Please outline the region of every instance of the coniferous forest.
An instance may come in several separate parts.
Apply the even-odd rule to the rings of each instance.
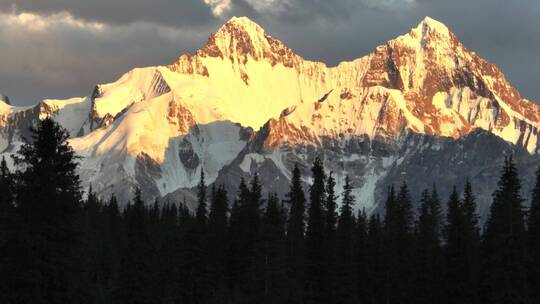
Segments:
[[[91,190],[84,196],[76,173],[77,157],[67,143],[68,133],[51,120],[46,118],[34,131],[31,142],[23,146],[14,161],[17,169],[11,173],[4,159],[0,167],[0,303],[116,303],[121,304],[196,303],[322,303],[326,304],[491,303],[538,303],[540,299],[540,170],[533,193],[521,193],[519,175],[510,156],[501,166],[501,174],[487,221],[483,224],[476,213],[474,186],[469,183],[462,189],[454,188],[450,197],[439,197],[436,185],[422,192],[419,209],[414,208],[406,182],[388,189],[384,211],[368,215],[354,206],[356,202],[348,179],[343,189],[336,189],[332,172],[325,172],[321,159],[314,160],[310,176],[302,176],[298,166],[294,170],[287,196],[283,201],[274,194],[263,196],[263,187],[257,177],[240,182],[233,202],[224,188],[218,185],[209,188],[201,174],[198,190],[198,208],[189,211],[182,202],[145,202],[136,188],[131,202],[122,209],[114,196],[102,202]],[[311,180],[309,187],[305,188],[301,180]]]

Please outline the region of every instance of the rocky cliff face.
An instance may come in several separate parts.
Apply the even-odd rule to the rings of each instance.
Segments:
[[[444,188],[450,184],[459,184],[468,176],[480,185],[484,205],[488,203],[487,185],[492,185],[496,176],[480,178],[449,161],[461,161],[469,167],[483,171],[489,164],[475,159],[496,156],[473,143],[489,136],[486,145],[501,155],[506,149],[522,155],[525,162],[532,162],[538,149],[538,128],[540,124],[540,106],[522,98],[497,67],[466,48],[446,26],[428,17],[409,32],[378,47],[369,55],[331,67],[304,59],[247,18],[233,18],[212,35],[204,47],[193,55],[183,54],[172,65],[135,69],[127,73],[114,83],[96,86],[90,96],[65,100],[44,100],[35,107],[17,108],[3,102],[0,107],[0,147],[5,155],[16,151],[28,127],[44,117],[52,116],[71,132],[73,148],[83,157],[80,170],[83,181],[104,196],[116,193],[122,199],[129,199],[132,186],[139,185],[147,198],[184,195],[196,184],[200,170],[204,170],[210,182],[226,183],[232,188],[239,177],[248,177],[257,171],[279,191],[285,190],[293,163],[300,162],[306,169],[316,154],[325,158],[327,169],[335,172],[339,187],[346,174],[354,177],[355,193],[364,207],[375,211],[381,193],[387,185],[420,170],[416,163],[422,162],[428,170],[444,167],[437,176],[425,172],[414,177],[420,187],[433,182],[435,176]],[[456,172],[445,178],[443,172]]]

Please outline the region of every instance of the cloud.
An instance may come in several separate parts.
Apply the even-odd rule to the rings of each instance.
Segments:
[[[127,25],[114,25],[103,23],[86,21],[65,12],[48,15],[43,15],[32,13],[0,13],[0,86],[0,92],[9,96],[14,104],[26,105],[35,103],[44,98],[65,98],[90,94],[94,85],[116,80],[119,76],[135,67],[167,64],[171,63],[182,53],[195,51],[206,41],[207,35],[212,29],[199,27],[191,29],[170,27],[146,22],[138,22]]]
[[[84,0],[0,0],[0,11],[7,12],[14,10],[47,16],[61,12],[67,12],[76,18],[110,24],[117,25],[126,25],[138,22],[146,22],[169,26],[184,27],[204,26],[214,21],[214,17],[211,10],[203,0]],[[228,0],[222,0],[223,3]]]
[[[246,0],[246,3],[255,11],[259,13],[267,13],[269,12],[275,14],[280,14],[286,11],[287,9],[292,7],[292,0]]]
[[[223,16],[226,12],[230,10],[232,5],[231,0],[204,0],[204,3],[208,5],[212,10],[212,13],[216,16]]]
[[[94,31],[103,31],[107,25],[97,22],[88,22],[84,20],[75,18],[70,14],[66,12],[61,12],[49,15],[50,16],[43,16],[32,13],[17,13],[15,12],[10,14],[0,13],[0,18],[6,27],[19,28],[34,32],[43,32],[52,28],[61,27],[68,27]]]

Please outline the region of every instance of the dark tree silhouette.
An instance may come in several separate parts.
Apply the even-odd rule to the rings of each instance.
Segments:
[[[29,142],[22,146],[14,160],[19,169],[16,173],[17,226],[14,241],[10,246],[12,257],[11,266],[13,273],[9,275],[11,279],[8,288],[13,301],[24,303],[74,303],[82,301],[87,295],[83,287],[84,280],[80,273],[80,259],[82,255],[83,239],[80,181],[76,172],[77,162],[73,151],[67,142],[69,136],[66,130],[49,118],[39,122],[37,129],[32,130],[32,136]]]
[[[528,226],[529,226],[528,235],[528,241],[530,256],[528,268],[529,270],[529,289],[531,292],[531,299],[540,299],[540,169],[538,169],[536,175],[536,183],[532,193],[532,198],[530,210]]]
[[[306,275],[305,279],[306,297],[305,303],[322,303],[326,300],[324,291],[326,290],[324,272],[321,263],[324,259],[324,212],[323,208],[325,201],[325,175],[322,161],[316,157],[312,169],[312,174],[313,182],[310,188],[310,204],[308,210],[308,220],[306,232]]]
[[[345,184],[343,188],[342,200],[341,205],[336,236],[336,248],[337,256],[335,294],[335,303],[346,304],[358,303],[358,298],[356,281],[355,240],[355,234],[360,233],[365,235],[365,226],[361,229],[364,231],[355,231],[355,221],[353,207],[355,203],[355,199],[352,193],[352,188],[348,175],[345,180]],[[361,239],[366,238],[359,235],[356,236]]]
[[[520,193],[521,185],[515,165],[511,156],[506,158],[500,179],[498,183],[498,188],[493,195],[493,200],[483,239],[484,262],[483,275],[483,300],[492,303],[528,303],[528,294],[526,276],[527,272],[526,265],[526,238],[524,213],[522,204],[523,200]]]
[[[289,216],[287,224],[287,233],[286,237],[287,247],[287,264],[289,283],[287,302],[293,304],[297,304],[302,303],[303,297],[304,268],[305,250],[304,242],[305,224],[305,216],[306,202],[304,190],[302,188],[301,173],[297,163],[294,168],[289,191],[287,195],[286,202],[289,206]]]

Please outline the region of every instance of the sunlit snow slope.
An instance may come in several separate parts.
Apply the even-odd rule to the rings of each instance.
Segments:
[[[249,19],[234,17],[210,37],[207,44],[194,55],[183,55],[171,65],[135,69],[125,74],[117,82],[96,86],[90,96],[65,100],[44,100],[34,107],[22,108],[14,107],[0,100],[0,150],[6,155],[16,152],[23,138],[28,136],[27,128],[39,120],[50,115],[71,132],[73,148],[82,156],[80,171],[85,186],[91,185],[103,197],[115,193],[122,199],[128,199],[133,186],[140,186],[147,197],[161,197],[180,188],[195,186],[201,169],[205,171],[208,181],[212,182],[237,162],[240,172],[247,172],[251,162],[258,163],[270,158],[282,176],[290,176],[290,161],[284,163],[285,151],[293,147],[317,147],[328,150],[328,139],[343,149],[351,140],[361,138],[399,143],[403,134],[416,133],[457,139],[479,128],[485,130],[534,154],[538,148],[538,128],[540,124],[540,106],[521,98],[519,92],[511,86],[497,67],[465,48],[446,26],[430,18],[425,19],[408,33],[376,48],[373,53],[356,60],[329,67],[322,63],[305,60]],[[378,182],[399,159],[400,155],[390,155],[375,164],[363,156],[349,152],[347,161],[365,163],[363,178],[357,182],[356,195],[373,204],[373,190]]]

